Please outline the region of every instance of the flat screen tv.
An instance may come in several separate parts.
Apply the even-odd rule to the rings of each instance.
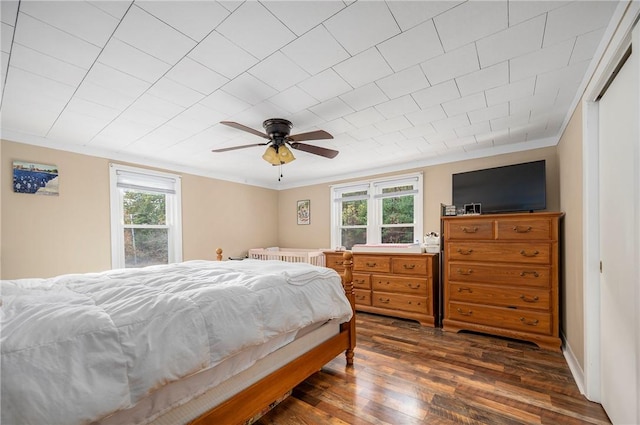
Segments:
[[[457,209],[461,209],[467,204],[481,204],[481,213],[498,213],[546,210],[546,185],[545,160],[537,161],[453,174],[452,196],[453,202]]]

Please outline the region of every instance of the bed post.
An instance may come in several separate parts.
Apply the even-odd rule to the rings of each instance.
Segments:
[[[345,251],[343,255],[343,264],[345,269],[344,274],[344,282],[343,284],[346,296],[349,300],[353,313],[351,320],[346,324],[349,328],[349,345],[345,353],[347,365],[353,365],[354,359],[354,351],[356,344],[356,332],[355,325],[356,327],[355,299],[353,283],[353,277],[352,273],[353,267],[352,251]]]
[[[222,252],[223,252],[222,248],[217,248],[216,251],[216,260],[218,261],[222,261]]]

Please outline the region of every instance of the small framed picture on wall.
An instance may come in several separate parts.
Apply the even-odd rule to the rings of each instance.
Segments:
[[[306,225],[310,224],[310,200],[298,200],[297,203],[297,225]]]

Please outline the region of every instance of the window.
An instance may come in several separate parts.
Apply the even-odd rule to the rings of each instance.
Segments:
[[[343,246],[350,250],[354,244],[409,243],[420,241],[422,232],[422,173],[385,179],[332,186],[333,209],[332,214],[332,233],[331,242],[332,246]]]
[[[181,208],[181,176],[114,164],[110,164],[112,268],[141,267],[158,264],[165,264],[182,261]]]

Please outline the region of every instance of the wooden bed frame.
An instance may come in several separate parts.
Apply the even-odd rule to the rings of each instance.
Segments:
[[[287,364],[201,416],[189,423],[193,425],[243,424],[265,409],[273,402],[293,388],[341,353],[345,352],[347,366],[353,366],[354,350],[356,343],[355,318],[355,302],[352,271],[353,267],[352,253],[346,250],[343,255],[345,271],[343,281],[344,290],[354,312],[353,316],[350,321],[341,325],[340,333]],[[216,251],[218,260],[222,261],[222,249]]]

